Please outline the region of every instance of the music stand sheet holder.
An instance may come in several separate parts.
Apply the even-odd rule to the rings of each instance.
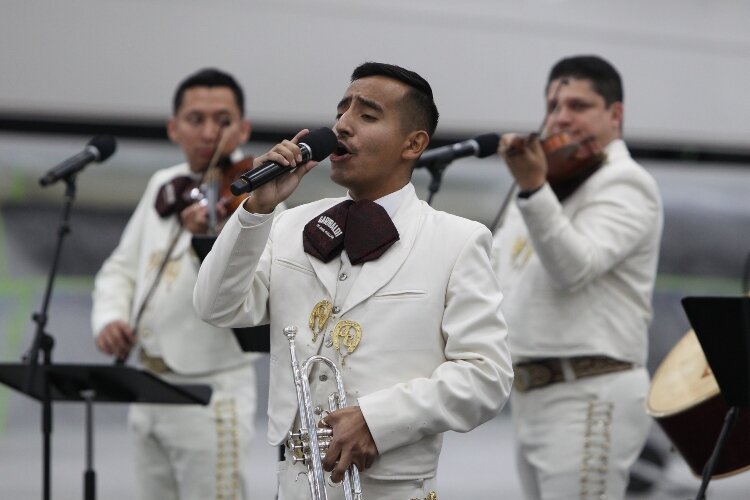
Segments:
[[[86,500],[95,500],[95,473],[93,467],[93,402],[121,403],[201,404],[205,405],[209,403],[212,391],[211,387],[206,385],[179,385],[171,384],[148,372],[121,365],[54,364],[46,366],[38,366],[31,384],[28,384],[29,365],[24,363],[0,363],[0,382],[42,403],[44,396],[45,375],[49,390],[49,396],[52,401],[69,402],[83,401],[86,405],[86,470],[84,474],[84,493]]]
[[[724,399],[729,407],[713,453],[704,467],[702,485],[695,500],[703,500],[715,465],[739,415],[740,409],[747,409],[750,405],[750,296],[739,297],[685,297],[681,301],[692,328],[695,332]]]

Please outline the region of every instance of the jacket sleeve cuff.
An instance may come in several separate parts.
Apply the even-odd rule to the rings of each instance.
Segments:
[[[359,398],[358,403],[380,455],[386,452],[404,445],[410,441],[416,441],[416,439],[409,439],[406,434],[410,431],[409,426],[403,426],[398,423],[394,417],[394,412],[390,410],[383,414],[383,410],[391,408],[387,389],[386,391],[379,391]]]
[[[549,184],[545,183],[534,195],[527,198],[517,198],[517,205],[528,227],[530,232],[540,234],[550,228],[555,219],[551,216],[562,211],[562,207]]]

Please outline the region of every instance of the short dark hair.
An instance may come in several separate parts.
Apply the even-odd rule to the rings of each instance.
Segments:
[[[547,82],[546,91],[552,81],[562,78],[585,79],[591,81],[593,90],[604,98],[607,107],[616,102],[623,102],[623,89],[620,75],[613,65],[601,57],[593,55],[579,55],[565,58],[557,62],[551,69]]]
[[[355,68],[351,76],[352,82],[362,78],[374,76],[384,76],[398,81],[407,85],[409,89],[405,97],[406,107],[403,115],[409,119],[408,125],[417,128],[426,130],[430,137],[434,134],[439,118],[439,114],[433,96],[431,87],[427,81],[417,73],[396,65],[374,62],[366,62]]]
[[[204,68],[188,76],[178,85],[173,98],[173,114],[177,114],[179,109],[183,103],[185,91],[195,87],[227,87],[233,92],[236,102],[242,116],[244,116],[244,95],[242,89],[234,78],[227,73],[215,68]]]

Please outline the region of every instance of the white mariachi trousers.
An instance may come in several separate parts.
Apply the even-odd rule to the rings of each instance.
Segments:
[[[143,500],[209,500],[213,499],[248,500],[251,488],[248,457],[250,440],[254,432],[256,397],[255,366],[246,365],[205,376],[186,376],[169,373],[161,375],[168,382],[178,384],[209,384],[214,388],[209,406],[195,405],[144,404],[131,405],[128,421],[131,432],[135,438],[136,477]]]
[[[526,392],[514,391],[511,396],[511,405],[515,434],[516,463],[526,500],[619,500],[624,498],[629,476],[629,469],[637,458],[646,440],[651,421],[645,410],[645,402],[649,386],[649,377],[645,367],[559,383]]]

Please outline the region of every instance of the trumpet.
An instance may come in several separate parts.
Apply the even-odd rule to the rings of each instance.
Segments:
[[[337,391],[328,396],[328,404],[330,412],[347,406],[345,391],[341,374],[337,367],[329,358],[319,355],[310,356],[300,367],[297,359],[295,341],[298,327],[288,326],[283,331],[289,342],[293,374],[299,410],[300,428],[298,432],[290,431],[287,446],[291,452],[293,463],[301,462],[307,466],[307,477],[311,492],[312,500],[327,500],[325,473],[322,467],[322,461],[325,457],[325,453],[331,441],[333,432],[331,428],[318,428],[315,420],[309,381],[310,368],[315,363],[325,363],[334,375]],[[343,482],[345,500],[363,500],[358,469],[352,463],[345,472]]]

